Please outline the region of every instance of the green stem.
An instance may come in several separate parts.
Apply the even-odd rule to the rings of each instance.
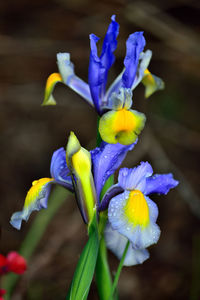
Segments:
[[[66,198],[69,194],[67,190],[61,187],[56,187],[50,197],[49,202],[48,209],[40,212],[35,218],[32,224],[30,229],[21,245],[19,252],[21,255],[25,257],[27,261],[29,260],[35,250],[41,239],[48,225],[58,210],[62,205],[65,202]],[[19,278],[19,275],[14,274],[10,274],[3,277],[3,282],[2,287],[6,289],[6,295],[4,296],[5,300],[10,299],[11,294]]]
[[[111,293],[109,299],[110,300],[112,300],[117,286],[119,278],[123,265],[128,249],[129,245],[130,242],[128,241],[125,248],[121,259],[116,273],[115,276],[113,284],[111,291]]]

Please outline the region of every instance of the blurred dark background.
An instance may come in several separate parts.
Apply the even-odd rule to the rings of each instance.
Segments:
[[[1,253],[19,249],[35,215],[35,213],[19,233],[8,224],[12,213],[22,208],[27,190],[34,179],[49,176],[49,167],[51,156],[54,150],[66,144],[70,129],[76,133],[83,146],[91,148],[95,146],[96,124],[96,113],[86,102],[64,85],[57,85],[54,95],[58,103],[57,107],[41,107],[46,79],[52,72],[57,71],[56,60],[56,52],[70,52],[77,75],[87,81],[89,54],[89,34],[94,33],[100,37],[104,36],[112,14],[116,14],[120,27],[116,57],[116,62],[110,73],[110,82],[121,72],[125,53],[125,42],[129,34],[144,29],[147,47],[154,52],[150,67],[151,72],[163,78],[166,84],[165,90],[157,93],[145,101],[143,85],[139,86],[134,93],[134,108],[147,114],[147,124],[134,151],[128,155],[124,165],[131,167],[143,160],[150,160],[156,173],[173,172],[180,185],[166,196],[153,197],[159,207],[160,212],[158,222],[162,232],[159,242],[150,249],[151,258],[142,265],[123,269],[119,285],[120,299],[150,300],[165,299],[200,299],[200,236],[199,161],[200,139],[199,106],[200,54],[200,2],[194,0],[142,1],[42,0],[19,1],[3,0],[0,4],[0,82],[1,186],[0,214],[1,236]],[[87,238],[85,228],[73,197],[69,197],[52,221],[31,260],[27,272],[22,277],[12,299],[45,300],[64,299],[68,287],[79,255]],[[109,253],[112,271],[116,270],[118,260]],[[98,299],[94,282],[88,299]]]

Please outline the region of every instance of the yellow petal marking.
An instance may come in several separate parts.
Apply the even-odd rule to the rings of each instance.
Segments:
[[[58,73],[52,73],[48,78],[46,83],[45,92],[44,100],[42,104],[43,105],[55,105],[56,103],[56,102],[52,94],[55,86],[57,82],[62,82],[62,78],[60,74]]]
[[[62,80],[62,78],[60,74],[58,73],[52,73],[48,78],[46,84],[46,89],[48,90],[52,88],[57,82],[61,82]]]
[[[36,180],[32,182],[32,186],[29,190],[26,196],[25,201],[24,207],[27,208],[38,199],[40,193],[44,187],[47,183],[54,180],[53,178],[41,178],[43,179]]]
[[[148,226],[149,222],[150,222],[149,215],[149,210],[148,205],[144,196],[142,192],[138,190],[134,190],[130,192],[129,197],[124,207],[124,213],[126,220],[127,218],[128,223],[132,225],[133,227],[137,226],[141,226],[142,230],[143,229]]]
[[[140,133],[144,126],[145,121],[145,117],[144,114],[138,112],[133,110],[128,110],[124,108],[117,111],[110,111],[104,114],[101,118],[99,124],[99,131],[102,138],[105,142],[115,144],[113,143],[118,143],[118,142],[125,145],[128,145],[132,143],[136,140],[138,134]]]

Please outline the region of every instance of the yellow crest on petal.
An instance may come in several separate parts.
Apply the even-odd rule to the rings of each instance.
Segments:
[[[46,83],[45,92],[44,100],[42,104],[43,105],[56,105],[56,102],[52,94],[55,86],[58,82],[62,82],[62,78],[60,74],[58,73],[52,73],[48,78]]]
[[[32,186],[29,190],[26,196],[25,201],[24,208],[27,208],[33,203],[40,197],[40,193],[41,193],[45,185],[51,181],[55,180],[52,178],[41,178],[43,179],[36,180],[32,182]]]
[[[128,223],[132,225],[133,227],[137,226],[141,226],[142,230],[143,229],[148,225],[150,221],[149,216],[149,210],[148,205],[144,196],[142,192],[138,190],[134,190],[129,193],[129,197],[124,207],[124,213],[126,220],[127,218]]]
[[[122,144],[127,145],[134,143],[136,139],[138,134],[140,133],[144,126],[145,122],[146,119],[144,114],[138,112],[133,110],[128,110],[124,108],[121,109],[116,111],[110,111],[104,114],[101,118],[99,124],[99,130],[101,137],[105,142],[113,144],[118,143],[118,142]]]
[[[145,89],[145,97],[147,98],[152,95],[155,91],[159,90],[164,89],[164,83],[162,79],[150,73],[150,72],[147,68],[144,72],[144,76],[142,80],[143,85],[144,83]]]

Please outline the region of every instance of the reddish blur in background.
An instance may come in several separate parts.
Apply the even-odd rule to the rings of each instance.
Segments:
[[[153,56],[150,67],[151,72],[163,78],[167,88],[145,100],[143,85],[139,86],[134,93],[134,108],[147,114],[147,124],[134,151],[128,155],[124,165],[131,167],[138,164],[140,160],[150,160],[156,173],[173,172],[180,185],[166,196],[154,197],[160,211],[158,222],[162,231],[161,237],[157,245],[150,247],[151,258],[142,265],[123,269],[119,282],[120,299],[150,300],[167,299],[199,299],[200,261],[200,233],[199,166],[200,133],[198,92],[200,75],[199,71],[200,63],[200,23],[199,19],[200,5],[198,0],[139,1],[49,0],[0,1],[0,119],[1,141],[1,198],[0,203],[1,253],[5,254],[11,250],[18,250],[35,216],[31,216],[30,220],[19,233],[8,224],[12,213],[22,208],[26,192],[34,179],[49,176],[49,168],[51,156],[54,150],[66,144],[70,129],[75,132],[83,146],[91,148],[95,146],[96,124],[97,114],[84,100],[64,85],[57,85],[54,95],[58,103],[57,107],[41,107],[46,79],[50,73],[57,71],[56,60],[56,52],[71,52],[71,58],[75,65],[77,75],[87,81],[89,54],[89,34],[94,33],[100,37],[104,36],[112,14],[116,14],[120,27],[116,57],[116,62],[109,74],[110,83],[122,69],[125,52],[125,42],[129,34],[143,29],[147,44],[146,48],[153,50]],[[72,277],[78,258],[87,238],[85,229],[74,199],[71,195],[66,201],[49,226],[30,262],[26,273],[21,278],[12,299],[45,300],[64,299]],[[113,275],[119,262],[113,255],[109,254]],[[88,299],[98,299],[95,284],[94,282]]]

